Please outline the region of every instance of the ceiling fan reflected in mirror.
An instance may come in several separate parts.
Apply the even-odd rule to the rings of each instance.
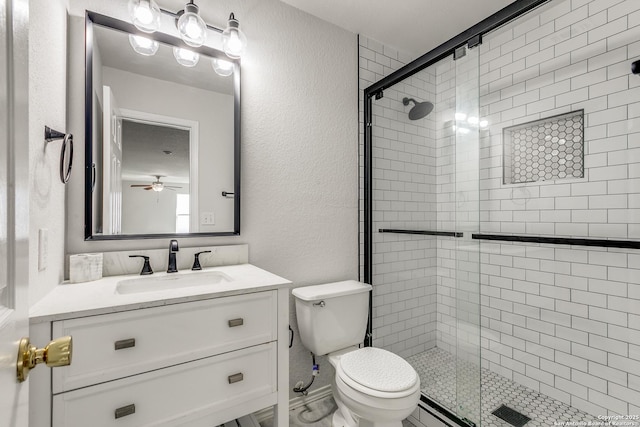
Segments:
[[[160,178],[165,176],[159,175],[152,175],[156,177],[156,181],[152,182],[149,184],[133,184],[129,187],[136,188],[141,188],[145,190],[152,190],[156,192],[160,192],[166,189],[173,191],[183,187],[173,186],[168,186],[161,182]]]

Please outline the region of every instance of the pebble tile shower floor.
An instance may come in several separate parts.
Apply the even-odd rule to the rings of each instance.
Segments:
[[[503,404],[531,418],[524,427],[535,427],[552,426],[556,423],[562,423],[571,422],[586,425],[590,422],[597,424],[601,421],[593,416],[514,382],[502,376],[483,368],[481,372],[481,405],[482,409],[481,420],[482,427],[512,427],[510,424],[494,416],[492,412]],[[456,402],[456,380],[456,360],[453,355],[439,348],[434,348],[406,359],[419,374],[422,390],[425,394],[447,408],[455,408]],[[463,376],[465,370],[474,371],[478,368],[471,363],[463,362],[460,367]],[[477,399],[477,396],[465,396],[470,399]],[[462,400],[466,397],[461,395]]]

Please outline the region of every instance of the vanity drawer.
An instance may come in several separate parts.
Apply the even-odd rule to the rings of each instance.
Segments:
[[[241,409],[244,402],[261,401],[267,406],[276,404],[276,343],[268,343],[183,364],[53,396],[53,427],[116,426],[120,427],[169,426],[184,425],[190,419],[201,419],[208,414],[215,415],[235,406]],[[230,419],[244,414],[229,413]]]
[[[54,394],[124,377],[276,340],[277,336],[277,301],[275,291],[255,293],[104,315],[53,322],[53,336],[71,335],[73,339],[73,360],[71,365],[52,370],[52,386]]]

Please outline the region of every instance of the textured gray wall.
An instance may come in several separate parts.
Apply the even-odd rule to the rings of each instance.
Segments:
[[[30,243],[29,248],[29,299],[31,305],[41,298],[63,279],[64,267],[65,209],[65,187],[59,180],[59,161],[61,141],[45,144],[43,137],[45,124],[59,131],[66,131],[66,56],[67,48],[66,31],[67,21],[65,0],[30,1],[29,50],[29,194],[30,199],[29,226]],[[38,268],[38,234],[40,228],[46,228],[48,232],[48,267],[40,272]],[[76,154],[75,159],[78,163],[80,158]]]

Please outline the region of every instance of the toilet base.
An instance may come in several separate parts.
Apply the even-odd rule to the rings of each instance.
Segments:
[[[328,354],[329,363],[337,370],[332,382],[332,393],[338,408],[332,417],[332,427],[402,427],[402,420],[409,416],[416,408],[420,397],[420,384],[418,380],[411,389],[399,394],[393,395],[377,392],[373,390],[364,391],[355,389],[344,382],[340,365],[340,359],[343,355],[352,351],[358,351],[357,349],[350,348]]]
[[[353,419],[350,424],[347,421],[344,417],[340,410],[340,408],[338,408],[334,413],[332,417],[332,427],[347,427],[358,426],[357,421],[353,421]]]
[[[363,395],[348,388],[340,378],[335,377],[332,386],[333,396],[338,408],[332,418],[332,427],[402,427],[402,420],[412,413],[416,406],[419,398],[420,390],[418,385],[415,393],[408,398],[401,399],[404,404],[399,404],[400,400],[394,402],[390,400],[380,401],[376,402],[375,398]],[[364,414],[369,415],[372,419],[363,418],[360,414]]]
[[[402,421],[386,422],[378,423],[363,419],[347,421],[339,409],[333,414],[332,421],[332,427],[402,427]]]

